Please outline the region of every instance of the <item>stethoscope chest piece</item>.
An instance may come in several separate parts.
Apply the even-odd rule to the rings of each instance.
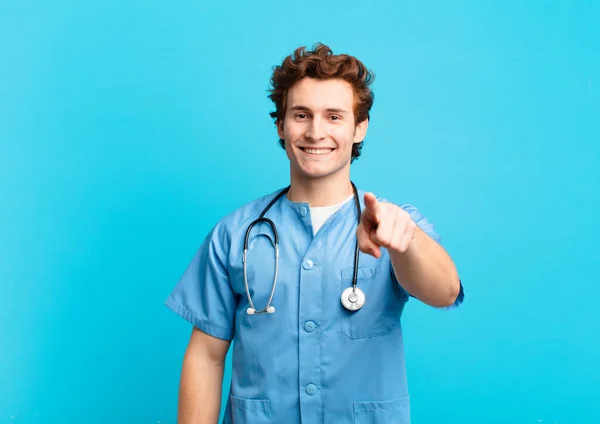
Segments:
[[[344,290],[341,296],[341,301],[343,305],[347,310],[351,311],[355,311],[361,309],[365,302],[365,296],[363,292],[360,288],[356,287],[349,287]]]

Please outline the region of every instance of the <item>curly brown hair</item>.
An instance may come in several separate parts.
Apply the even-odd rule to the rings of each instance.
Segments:
[[[374,73],[366,68],[362,62],[355,57],[345,54],[334,55],[329,47],[321,43],[316,43],[311,51],[303,47],[297,48],[292,55],[287,56],[280,65],[273,68],[269,98],[274,102],[276,110],[270,113],[276,124],[284,119],[286,111],[287,94],[289,89],[297,82],[305,77],[320,79],[338,78],[347,81],[353,87],[354,95],[354,112],[356,125],[370,118],[370,110],[374,101],[374,94],[370,87],[375,77]],[[351,162],[359,158],[364,142],[353,144]],[[285,149],[285,141],[281,138],[278,143]]]

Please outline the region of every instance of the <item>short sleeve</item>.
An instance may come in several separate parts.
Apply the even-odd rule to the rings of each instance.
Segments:
[[[415,206],[407,204],[400,207],[404,210],[409,214],[411,218],[419,227],[422,230],[438,243],[441,243],[441,237],[436,231],[433,224],[429,222],[429,221]]]
[[[225,260],[228,243],[227,236],[220,226],[216,226],[206,238],[198,250],[177,284],[165,302],[166,306],[188,321],[200,330],[212,336],[225,340],[232,340],[234,329],[234,319],[237,303],[236,298],[230,283]]]
[[[417,224],[419,228],[437,242],[441,244],[441,237],[437,232],[433,224],[414,206],[409,204],[405,204],[400,207],[408,213],[413,221]],[[458,296],[453,304],[439,309],[452,309],[457,307],[464,301],[464,288],[461,280],[459,278],[460,290]],[[398,283],[398,285],[404,293],[404,295],[408,298],[412,297]],[[397,282],[393,268],[390,271],[395,282]]]

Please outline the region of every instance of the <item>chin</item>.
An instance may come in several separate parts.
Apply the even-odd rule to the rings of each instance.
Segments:
[[[327,177],[332,175],[336,173],[336,169],[326,168],[328,169],[322,168],[318,168],[313,167],[309,168],[300,168],[298,173],[304,177],[304,178],[309,179],[318,179]]]

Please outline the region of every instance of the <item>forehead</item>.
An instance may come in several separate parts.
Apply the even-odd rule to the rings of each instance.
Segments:
[[[347,82],[341,79],[333,79],[319,80],[311,78],[304,78],[292,86],[287,93],[287,107],[300,106],[304,106],[315,110],[327,108],[335,108],[346,109],[351,112],[354,100],[354,94],[352,86]]]

